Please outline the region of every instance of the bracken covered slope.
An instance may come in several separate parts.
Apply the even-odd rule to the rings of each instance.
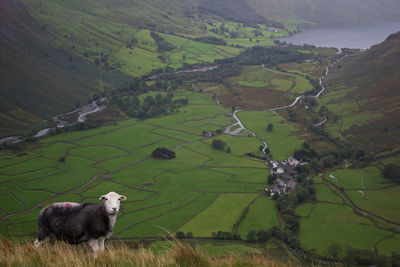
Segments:
[[[400,146],[400,107],[400,32],[391,35],[382,43],[372,47],[368,50],[358,55],[349,56],[337,64],[330,72],[327,81],[327,86],[328,92],[323,101],[329,109],[341,116],[341,121],[338,122],[342,134],[353,141],[372,151],[394,150]]]

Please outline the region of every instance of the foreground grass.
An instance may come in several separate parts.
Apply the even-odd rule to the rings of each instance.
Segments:
[[[222,258],[213,258],[206,256],[202,250],[198,247],[194,248],[177,242],[171,242],[171,248],[155,254],[152,250],[144,248],[133,249],[122,243],[107,244],[106,251],[102,253],[96,258],[93,257],[89,247],[84,245],[80,246],[72,246],[61,243],[57,243],[53,246],[44,246],[38,249],[33,246],[32,242],[26,243],[12,242],[3,238],[0,242],[0,266],[203,266],[269,266],[273,267],[278,266],[295,266],[270,260],[262,255],[246,255],[232,254]]]

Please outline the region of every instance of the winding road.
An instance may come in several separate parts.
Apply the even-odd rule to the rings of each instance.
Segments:
[[[265,156],[267,156],[266,150],[268,149],[268,143],[260,137],[258,136],[252,131],[246,128],[237,116],[237,113],[241,111],[242,110],[236,110],[232,113],[232,117],[236,120],[236,122],[228,126],[224,132],[225,133],[231,135],[237,135],[241,132],[245,130],[247,131],[253,136],[260,140],[264,147],[262,151]],[[312,97],[319,98],[321,95],[326,89],[323,85],[323,79],[327,76],[329,72],[329,68],[332,67],[346,56],[345,54],[327,67],[326,68],[323,74],[319,79],[319,83],[321,87],[321,90],[314,96]],[[285,109],[293,107],[303,98],[306,96],[302,95],[297,97],[296,98],[292,104],[285,106],[274,108],[268,109],[269,111],[273,111]],[[327,119],[325,116],[322,121],[318,123],[314,124],[314,126],[318,127],[325,123]],[[239,125],[239,128],[234,130],[235,131],[231,131],[231,129],[237,126]]]

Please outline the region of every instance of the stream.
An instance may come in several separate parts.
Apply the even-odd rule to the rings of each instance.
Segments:
[[[61,119],[62,116],[71,115],[75,113],[79,114],[77,119],[77,123],[78,122],[82,123],[86,121],[86,116],[93,113],[101,111],[106,107],[104,106],[99,106],[95,100],[91,103],[86,105],[69,112],[63,113],[55,116],[51,119],[56,123],[56,127],[45,128],[38,131],[34,136],[34,138],[40,138],[45,136],[52,130],[58,128],[62,128],[73,125],[73,123],[70,123]],[[22,136],[12,136],[0,139],[0,145],[6,143],[18,143],[23,141],[26,139]],[[107,99],[102,97],[99,102],[102,103]]]

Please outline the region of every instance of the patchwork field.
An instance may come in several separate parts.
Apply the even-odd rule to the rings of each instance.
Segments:
[[[272,157],[277,160],[282,160],[286,159],[293,154],[294,150],[300,148],[303,141],[296,136],[296,130],[295,126],[284,120],[285,119],[276,113],[268,111],[244,111],[237,114],[241,121],[242,120],[244,126],[253,131],[260,137],[268,143]],[[273,129],[270,133],[266,129],[269,122],[274,125]]]
[[[316,205],[309,217],[301,219],[300,232],[301,243],[305,249],[309,250],[313,249],[319,254],[324,255],[328,255],[328,246],[335,243],[340,244],[341,250],[340,256],[344,256],[345,248],[347,246],[358,248],[373,250],[376,243],[381,239],[389,235],[391,233],[374,227],[370,221],[354,214],[350,208],[342,205],[330,204],[321,204]],[[392,247],[392,251],[397,248]]]
[[[387,231],[374,224],[373,221],[359,215],[367,212],[371,215],[379,217],[382,221],[396,225],[400,224],[400,219],[398,210],[400,197],[399,186],[393,185],[388,179],[383,177],[375,165],[361,169],[340,169],[326,173],[324,179],[318,176],[314,177],[316,193],[316,203],[306,203],[299,206],[296,210],[296,214],[300,215],[300,236],[302,244],[306,250],[314,250],[319,254],[329,256],[328,247],[332,244],[337,244],[341,247],[339,256],[344,256],[346,246],[371,250],[378,249],[379,253],[389,255],[393,252],[398,253],[399,249],[397,236],[392,232]],[[337,185],[339,187],[332,186],[332,183]]]
[[[340,169],[333,172],[328,175],[330,181],[346,189],[376,189],[388,187],[394,185],[389,179],[382,176],[379,170],[375,166],[371,166],[361,169]]]
[[[312,89],[312,85],[302,76],[278,71],[271,69],[265,68],[261,66],[245,66],[241,75],[230,79],[230,82],[234,85],[238,85],[252,87],[260,87],[265,89],[272,90],[282,91],[295,94],[301,94]]]
[[[167,235],[164,229],[171,231],[181,229],[186,232],[191,231],[196,236],[210,237],[212,232],[220,230],[230,231],[244,208],[259,195],[260,191],[265,187],[268,171],[263,161],[245,156],[248,152],[257,151],[260,144],[256,138],[227,136],[223,135],[215,137],[224,140],[231,149],[230,153],[213,149],[211,145],[212,140],[201,136],[204,130],[222,130],[231,123],[231,118],[224,115],[230,111],[216,104],[209,95],[176,90],[173,95],[189,97],[189,105],[180,108],[180,112],[162,117],[143,121],[133,120],[122,121],[115,125],[84,131],[66,133],[45,138],[41,140],[25,153],[17,156],[2,154],[0,162],[1,169],[0,178],[0,200],[7,202],[7,207],[0,209],[0,233],[4,236],[20,237],[33,235],[37,229],[36,219],[40,210],[49,203],[61,201],[70,201],[99,203],[98,196],[110,191],[120,192],[127,196],[128,200],[122,204],[122,209],[114,233],[114,237],[127,238],[137,238]],[[164,161],[151,158],[151,152],[158,147],[164,147],[174,150],[176,154],[176,159]],[[257,204],[263,199],[258,199],[250,209],[249,215],[252,219],[257,212],[277,214],[273,204],[268,200],[269,206]],[[208,228],[203,223],[211,217],[215,219],[215,223],[210,223]],[[254,226],[258,230],[270,226],[259,223]],[[219,210],[227,210],[229,214],[223,214]]]

